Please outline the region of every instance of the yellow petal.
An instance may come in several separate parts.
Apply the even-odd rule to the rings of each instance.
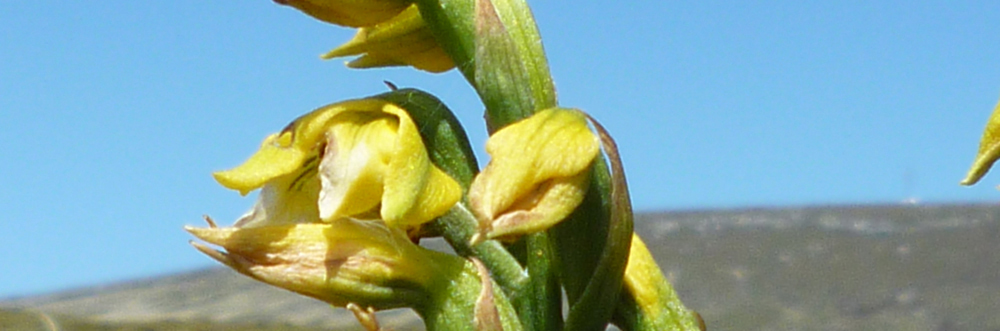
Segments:
[[[394,141],[396,148],[389,161],[381,210],[382,219],[391,226],[411,226],[425,223],[447,212],[461,198],[462,188],[455,180],[431,163],[418,129],[405,110],[392,104],[386,104],[382,111],[396,116],[398,120],[398,130]]]
[[[343,102],[320,108],[295,120],[280,133],[268,137],[259,151],[240,167],[214,174],[219,182],[244,194],[263,187],[259,200],[252,210],[238,220],[236,224],[243,227],[330,221],[346,217],[383,219],[392,226],[407,227],[425,223],[447,212],[461,197],[462,190],[458,183],[431,163],[418,129],[405,110],[383,100],[363,99]]]
[[[344,26],[355,27],[370,26],[394,17],[410,5],[410,1],[398,0],[274,0],[278,3],[291,6],[300,10],[306,14],[320,20],[330,23]]]
[[[255,204],[249,212],[242,216],[235,222],[234,227],[257,227],[271,225],[280,225],[317,222],[319,218],[319,212],[316,201],[319,190],[319,183],[315,176],[315,166],[311,166],[292,173],[274,178],[264,185]]]
[[[360,99],[334,104],[320,108],[293,121],[282,132],[268,136],[261,145],[260,149],[243,164],[233,169],[214,173],[213,175],[218,182],[228,188],[237,190],[244,195],[263,186],[267,182],[277,177],[292,173],[317,156],[321,146],[325,139],[328,123],[332,118],[345,111],[364,111],[379,110],[385,102],[380,100]]]
[[[520,235],[542,231],[549,228],[568,216],[584,199],[589,184],[590,172],[582,172],[573,176],[555,178],[540,185],[536,195],[517,201],[509,210],[487,224],[485,229],[486,238],[512,238]]]
[[[368,108],[344,114],[330,122],[329,140],[319,172],[322,185],[319,200],[321,218],[325,220],[358,215],[380,205],[380,218],[393,227],[411,226],[425,223],[447,212],[461,198],[461,188],[457,182],[431,163],[417,127],[404,109],[384,101],[379,109]]]
[[[291,134],[287,133],[269,135],[261,145],[260,150],[243,164],[236,168],[230,170],[213,173],[214,178],[222,185],[228,188],[240,191],[243,196],[251,191],[261,187],[268,181],[276,177],[291,173],[300,167],[306,156],[305,152],[294,148],[290,148]]]
[[[492,135],[487,143],[487,151],[492,158],[489,164],[474,180],[470,188],[469,197],[471,207],[481,220],[481,226],[490,237],[502,236],[547,228],[563,219],[577,207],[585,194],[588,176],[586,172],[599,152],[599,143],[596,136],[589,130],[584,116],[577,111],[562,109],[548,109],[503,128]]]
[[[319,196],[320,217],[325,220],[356,215],[367,212],[381,203],[385,184],[385,177],[392,154],[396,148],[395,144],[397,122],[395,118],[374,113],[353,112],[332,123],[329,135],[329,139],[319,170],[322,186]]]
[[[961,182],[962,185],[972,185],[979,181],[990,169],[1000,156],[1000,103],[995,108],[988,122],[981,139],[978,153],[967,175]]]
[[[437,42],[429,28],[422,19],[416,6],[416,4],[389,20],[369,27],[361,28],[350,41],[323,55],[322,58],[326,59],[356,55],[363,55],[347,64],[350,68],[370,68],[392,66],[409,65],[419,69],[435,73],[447,71],[454,67],[452,60]]]

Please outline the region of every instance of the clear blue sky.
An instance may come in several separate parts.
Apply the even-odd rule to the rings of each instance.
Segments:
[[[896,203],[913,197],[925,203],[1000,201],[1000,175],[987,176],[979,186],[966,188],[957,185],[971,162],[985,121],[1000,96],[1000,2],[845,1],[816,4],[776,2],[763,6],[738,2],[598,1],[532,1],[563,105],[583,108],[605,123],[621,146],[637,209],[641,211],[827,204]],[[353,31],[319,22],[268,1],[185,1],[8,1],[0,5],[0,208],[6,230],[0,232],[0,298],[48,292],[193,269],[214,264],[189,246],[183,224],[200,225],[203,213],[227,224],[251,206],[254,196],[244,198],[215,184],[209,173],[239,164],[255,150],[262,138],[301,114],[330,102],[384,92],[383,80],[434,92],[462,117],[476,147],[484,143],[481,105],[456,71],[434,76],[409,69],[348,70],[340,60],[320,61],[317,56],[350,37]]]

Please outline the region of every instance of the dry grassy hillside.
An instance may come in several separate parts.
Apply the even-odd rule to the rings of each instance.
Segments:
[[[672,212],[639,215],[635,229],[644,237],[686,303],[703,314],[710,330],[1000,330],[1000,247],[1000,207],[987,205],[909,206],[897,205]],[[359,330],[350,315],[313,300],[268,287],[220,268],[34,297],[0,301],[0,330]],[[381,312],[381,322],[391,330],[422,329],[414,315],[406,311]]]

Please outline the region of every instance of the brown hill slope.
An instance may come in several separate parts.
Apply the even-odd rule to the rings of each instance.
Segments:
[[[674,212],[639,215],[636,226],[685,301],[704,316],[711,330],[1000,330],[1000,238],[1000,205],[897,206],[893,205]],[[333,310],[322,303],[263,285],[224,269],[211,269],[108,286],[0,302],[0,329],[40,330],[331,330],[358,330],[358,325],[342,310]],[[392,330],[420,329],[420,323],[407,310],[381,313],[381,321]]]

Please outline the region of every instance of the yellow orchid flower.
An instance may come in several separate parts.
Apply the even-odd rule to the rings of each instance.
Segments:
[[[413,306],[426,300],[428,288],[435,280],[442,263],[449,263],[435,256],[440,253],[428,251],[412,243],[401,230],[390,228],[380,221],[366,221],[345,218],[326,223],[270,225],[248,228],[235,227],[219,228],[213,227],[207,228],[185,227],[187,231],[205,242],[224,248],[224,252],[193,242],[194,246],[207,255],[241,273],[266,283],[321,300],[338,307],[344,307],[352,303],[383,309]]]
[[[431,163],[417,127],[405,110],[391,103],[377,99],[359,99],[328,105],[296,119],[283,131],[266,137],[259,151],[243,164],[233,169],[214,173],[216,180],[225,187],[238,190],[244,195],[256,189],[261,189],[260,197],[253,209],[237,221],[236,226],[246,227],[330,221],[345,217],[380,218],[393,227],[411,227],[427,222],[445,213],[460,199],[462,190],[457,182]]]
[[[338,25],[352,27],[360,27],[373,25],[387,20],[395,16],[408,7],[412,1],[404,0],[274,0],[277,4],[287,5],[298,9],[306,14],[322,21]]]
[[[554,108],[539,112],[528,118],[505,127],[495,133],[489,138],[486,148],[492,160],[473,181],[469,193],[470,207],[480,220],[480,234],[473,238],[474,242],[489,238],[508,237],[544,230],[565,218],[582,202],[589,182],[589,169],[599,150],[599,140],[589,129],[584,115],[578,111]]]
[[[419,69],[435,73],[443,72],[455,67],[451,58],[439,45],[431,31],[422,18],[416,5],[412,5],[398,15],[386,21],[360,28],[357,33],[351,40],[322,56],[325,59],[357,55],[362,56],[347,63],[348,67],[355,68],[367,68],[409,65]]]

